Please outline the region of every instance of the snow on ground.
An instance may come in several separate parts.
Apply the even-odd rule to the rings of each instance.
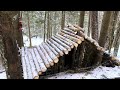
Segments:
[[[120,60],[120,45],[119,48],[117,56]]]
[[[2,72],[4,73],[0,73],[0,79],[7,79],[6,74],[6,72]]]
[[[62,72],[57,74],[54,76],[47,78],[50,79],[104,79],[111,78],[120,77],[120,66],[117,66],[113,68],[111,67],[106,67],[100,66],[98,67],[92,71],[91,71],[84,73],[74,73],[74,74]],[[33,46],[40,45],[43,41],[43,39],[39,37],[35,38],[37,37],[34,37],[30,40],[32,40],[32,44]],[[27,36],[25,36],[23,37],[25,45],[25,46],[29,46],[29,40]],[[2,73],[0,73],[0,79],[8,79],[6,77],[6,73],[4,72]],[[119,46],[119,50],[117,56],[120,60],[120,48]],[[113,49],[112,50],[113,52]]]
[[[50,77],[47,78],[50,79],[106,79],[110,78],[108,79],[112,78],[111,79],[116,77],[120,77],[120,67],[117,66],[113,68],[111,67],[106,67],[100,66],[98,67],[92,71],[90,71],[83,73],[73,73],[75,74],[71,73],[73,74],[64,72],[59,73],[54,76]]]
[[[41,44],[43,42],[43,38],[37,37],[33,37],[32,39],[31,37],[32,45],[32,46],[36,46]],[[28,37],[24,35],[23,37],[24,45],[25,46],[30,46],[30,42]]]

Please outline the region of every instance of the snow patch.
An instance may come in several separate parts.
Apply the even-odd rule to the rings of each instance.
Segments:
[[[4,73],[0,73],[0,79],[7,79],[6,72],[2,72]]]
[[[92,71],[90,71],[83,73],[73,73],[75,74],[67,73],[63,72],[55,75],[55,76],[50,77],[47,79],[108,79],[118,77],[120,77],[120,66],[117,66],[113,68],[111,67],[106,67],[100,66],[98,67]]]
[[[31,37],[32,45],[32,46],[36,46],[41,44],[43,42],[43,38],[37,37],[33,37],[32,39]],[[30,42],[28,37],[24,35],[23,37],[24,45],[25,46],[29,47],[30,46]]]

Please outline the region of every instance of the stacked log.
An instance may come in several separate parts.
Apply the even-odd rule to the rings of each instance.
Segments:
[[[94,45],[92,46],[96,46],[95,47],[98,51],[100,55],[98,56],[104,57],[104,55],[102,54],[106,53],[104,48],[100,46],[99,46],[98,42],[84,34],[83,31],[84,33],[84,29],[76,25],[73,25],[69,24],[68,27],[69,29],[74,31],[75,33],[76,31],[80,33],[80,36],[84,38],[89,42],[92,44]],[[112,58],[110,59],[115,61],[111,61],[114,62],[118,65],[120,65],[120,63],[118,59],[116,58],[113,57],[115,56],[110,56],[110,55],[108,56]],[[99,60],[97,61],[101,61],[101,62],[103,61]],[[101,59],[100,57],[99,59]],[[115,59],[113,59],[113,58],[114,58]],[[103,60],[103,59],[102,58],[102,60]]]
[[[23,77],[26,79],[39,79],[39,77],[53,73],[61,72],[62,71],[76,67],[82,68],[84,67],[88,67],[99,62],[100,63],[104,60],[106,59],[105,49],[98,44],[95,40],[89,37],[84,34],[84,29],[83,29],[76,25],[70,25],[69,23],[68,28],[64,28],[64,30],[62,30],[55,35],[50,38],[51,39],[46,40],[46,42],[42,43],[38,46],[36,46],[32,48],[23,47],[22,50],[22,56],[21,54],[23,69]],[[118,62],[117,62],[118,60],[114,57],[109,55],[109,59],[113,61],[117,66]],[[77,35],[77,32],[79,32],[79,35]]]

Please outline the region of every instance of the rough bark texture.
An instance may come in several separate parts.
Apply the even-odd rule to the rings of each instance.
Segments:
[[[83,28],[84,26],[84,21],[85,11],[81,11],[80,13],[79,26]]]
[[[51,38],[50,37],[50,13],[51,12],[47,11],[47,39]]]
[[[117,56],[118,48],[119,48],[120,38],[120,23],[119,21],[116,34],[114,40],[114,46],[113,44],[114,48],[114,55]]]
[[[13,32],[15,32],[15,36],[17,41],[18,46],[21,48],[23,46],[24,46],[23,42],[22,29],[22,24],[21,19],[22,21],[22,15],[20,14],[23,14],[19,11],[17,15],[16,21],[15,19],[14,22],[14,27],[15,31]]]
[[[44,40],[43,41],[45,42],[46,30],[46,18],[47,14],[45,10],[44,22],[44,39],[43,37]]]
[[[9,78],[12,79],[21,79],[22,77],[22,71],[20,58],[18,54],[18,50],[14,35],[13,30],[14,32],[14,27],[12,23],[13,21],[11,15],[10,17],[10,13],[11,13],[13,12],[8,13],[10,12],[6,13],[4,12],[0,12],[0,29],[2,33],[4,46],[5,57],[7,60],[8,70]]]
[[[87,34],[90,38],[91,26],[91,11],[89,11],[89,15],[88,26],[88,32]]]
[[[117,21],[117,19],[119,11],[112,11],[111,19],[109,27],[109,32],[110,30],[108,37],[109,37],[109,41],[108,39],[109,43],[108,48],[110,54],[111,50],[112,46],[113,46],[114,34],[115,28]]]
[[[98,43],[99,41],[100,46],[104,47],[105,45],[108,33],[108,30],[110,29],[108,29],[111,15],[112,12],[110,11],[105,11],[104,14],[101,28],[99,40]]]
[[[61,24],[61,29],[64,29],[65,23],[65,11],[62,11],[62,15]]]
[[[32,47],[31,35],[30,28],[30,21],[29,16],[29,12],[27,12],[28,25],[29,35],[30,47]]]
[[[98,40],[98,11],[91,11],[91,27],[92,31],[91,29],[92,33],[92,38],[96,40],[97,42]]]

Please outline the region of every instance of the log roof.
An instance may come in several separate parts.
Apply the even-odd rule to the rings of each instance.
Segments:
[[[94,44],[97,50],[105,52],[105,49],[103,47],[99,46],[99,44],[93,39],[89,37],[84,34],[84,30],[78,26],[76,25],[68,25],[66,29],[65,27],[64,30],[62,30],[55,35],[50,38],[51,39],[45,40],[47,41],[42,43],[38,46],[32,47],[33,48],[26,47],[22,47],[21,52],[21,56],[23,71],[23,75],[24,79],[38,79],[41,74],[47,71],[47,69],[53,66],[57,63],[59,62],[59,57],[65,55],[69,54],[69,53],[73,48],[77,48],[79,44],[83,44],[82,43],[85,39],[89,41]],[[79,34],[81,35],[77,35],[77,32],[81,33]]]

